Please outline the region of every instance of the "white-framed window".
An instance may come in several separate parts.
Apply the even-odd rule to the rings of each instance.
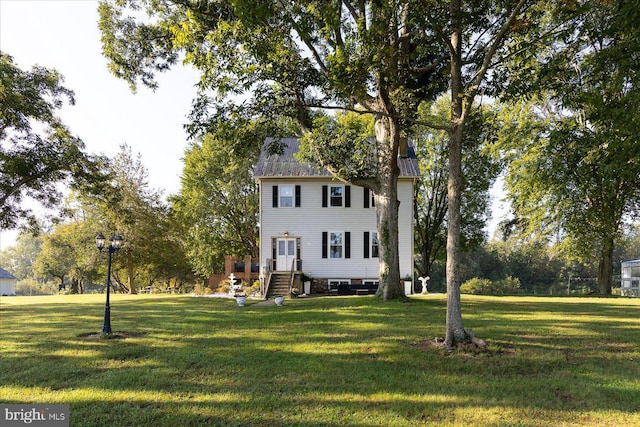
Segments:
[[[364,239],[364,258],[379,258],[379,248],[380,246],[377,231],[365,231],[363,239]]]
[[[379,256],[379,241],[377,231],[371,231],[370,234],[370,245],[371,249],[370,253],[372,258],[378,258]]]
[[[350,245],[351,239],[351,233],[347,231],[330,231],[326,232],[322,232],[322,259],[331,258],[336,259],[351,258],[351,249]]]
[[[344,188],[343,186],[330,186],[330,206],[333,207],[343,207]]]
[[[367,188],[363,188],[364,206],[365,209],[372,208],[376,207],[375,206],[375,197],[374,193]]]
[[[335,184],[333,185],[322,185],[322,208],[331,207],[340,207],[351,208],[351,185],[346,185]]]
[[[279,207],[293,207],[294,195],[294,186],[279,186],[280,192],[279,198],[280,200]]]
[[[329,231],[329,258],[343,258],[344,254],[344,235],[342,231]]]
[[[363,284],[366,285],[372,285],[379,286],[379,280],[368,279],[364,279],[366,280],[363,280]]]

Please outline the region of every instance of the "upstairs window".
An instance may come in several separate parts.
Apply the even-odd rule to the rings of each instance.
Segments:
[[[367,188],[363,188],[363,192],[364,208],[366,209],[375,207],[375,198],[374,193]]]
[[[341,186],[331,186],[330,189],[330,206],[333,207],[339,207],[343,206],[343,187]]]
[[[349,208],[351,204],[350,197],[351,189],[351,185],[332,185],[334,186],[322,185],[322,207],[343,207]]]
[[[292,207],[293,205],[294,194],[294,190],[292,186],[280,186],[280,207]]]
[[[272,208],[285,207],[301,207],[301,186],[299,185],[292,186],[290,185],[283,186],[273,185],[272,188]]]

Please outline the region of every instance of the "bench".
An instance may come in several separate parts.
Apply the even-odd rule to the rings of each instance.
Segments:
[[[337,290],[338,295],[364,295],[375,294],[378,286],[374,284],[369,283],[365,284],[342,284],[338,285]]]

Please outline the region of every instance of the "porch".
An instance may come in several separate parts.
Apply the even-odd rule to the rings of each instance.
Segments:
[[[225,258],[225,270],[224,274],[211,275],[208,281],[208,285],[212,290],[215,289],[222,280],[228,279],[232,272],[237,279],[249,284],[253,283],[256,280],[260,279],[260,268],[258,258],[253,258],[250,256],[245,256],[244,258],[240,258],[227,255]]]

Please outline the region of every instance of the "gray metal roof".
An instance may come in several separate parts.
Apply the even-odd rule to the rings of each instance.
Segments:
[[[286,138],[266,138],[259,158],[254,168],[254,177],[258,178],[281,177],[332,177],[332,174],[327,170],[308,163],[301,163],[293,155],[299,151],[299,138],[295,137],[288,137]],[[419,177],[420,175],[417,158],[413,146],[409,146],[409,156],[405,158],[398,158],[398,165],[400,169],[400,177]],[[283,150],[281,154],[270,154],[267,150],[270,145],[275,142],[279,144]]]
[[[3,279],[13,279],[18,280],[17,278],[7,271],[1,268],[0,269],[0,278]]]

